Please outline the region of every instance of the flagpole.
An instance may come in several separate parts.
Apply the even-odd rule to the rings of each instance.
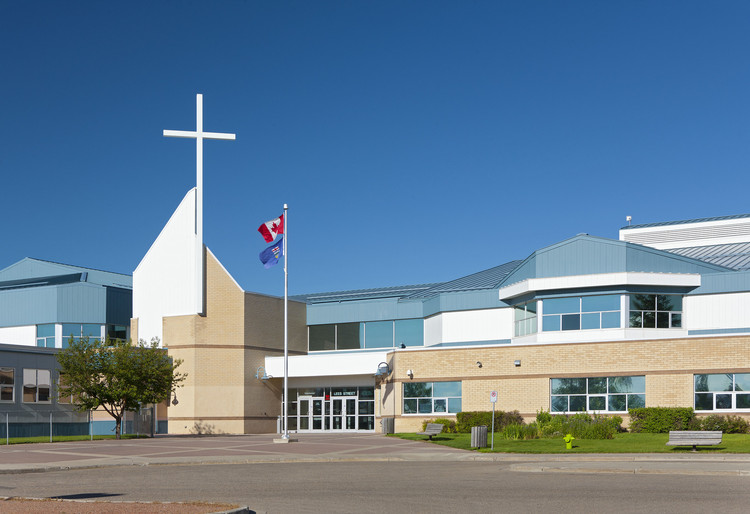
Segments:
[[[288,205],[284,204],[283,211],[284,209],[283,236],[284,242],[283,246],[284,258],[284,394],[284,411],[283,415],[284,431],[283,439],[289,439],[288,426],[288,406],[289,402],[288,393],[288,237]]]

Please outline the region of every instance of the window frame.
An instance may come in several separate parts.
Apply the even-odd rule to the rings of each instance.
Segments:
[[[571,414],[580,412],[591,413],[620,413],[627,412],[629,408],[634,408],[631,403],[638,403],[637,407],[646,406],[645,375],[629,375],[627,376],[607,376],[564,378],[553,377],[549,379],[550,405],[549,403],[550,413],[559,414]],[[640,383],[636,384],[636,390],[630,391],[623,391],[617,390],[616,380],[627,379],[639,378],[643,386],[641,392]],[[569,379],[571,383],[567,386],[576,389],[566,393],[554,393],[555,381],[564,381]],[[592,398],[597,402],[604,400],[604,409],[591,408]],[[624,409],[612,408],[614,402],[623,401]],[[584,381],[583,384],[574,385],[573,380]],[[576,403],[575,408],[571,410],[572,400]],[[566,409],[558,408],[563,404],[563,398]],[[601,380],[605,380],[603,390],[601,386]],[[584,408],[576,408],[580,406]]]
[[[11,374],[11,380],[10,384],[4,384],[0,383],[0,403],[10,404],[11,403],[15,403],[16,399],[15,394],[16,386],[15,375],[16,377],[15,368],[3,366],[4,367],[0,367],[0,371],[5,373],[10,372]],[[7,399],[3,400],[2,397],[2,392],[10,390],[11,396],[10,400]]]
[[[23,368],[23,388],[22,403],[30,404],[35,403],[49,404],[52,403],[52,370],[41,368]],[[31,389],[31,383],[27,383],[27,371],[34,373],[34,382],[33,387],[34,393],[34,400],[26,400],[27,393],[27,389]],[[47,382],[44,384],[40,384],[40,372],[47,372]],[[40,385],[46,386],[46,399],[40,400],[40,393],[43,388]]]
[[[402,415],[407,416],[426,416],[439,415],[454,416],[461,411],[463,391],[462,385],[462,381],[443,381],[421,382],[403,382],[401,393],[402,397],[401,405],[402,409]],[[429,395],[417,396],[407,396],[406,393],[407,386],[415,386],[418,384],[429,385]],[[459,387],[459,395],[443,394],[435,394],[435,384],[447,385],[451,384]],[[414,408],[409,408],[410,412],[407,412],[407,402],[413,402]],[[446,410],[436,410],[436,406],[444,404]],[[429,411],[421,409],[429,405]],[[460,403],[456,409],[456,399]]]
[[[744,376],[746,380],[750,380],[750,373],[712,373],[708,374],[693,374],[693,407],[695,412],[707,413],[716,412],[750,412],[750,390],[738,389],[737,378],[738,375]],[[699,377],[722,376],[727,376],[731,374],[731,390],[711,390],[711,386],[707,383],[706,390],[698,390],[697,382]],[[717,395],[729,397],[732,405],[728,408],[724,407],[717,407]],[[711,395],[711,409],[703,408],[703,404],[699,409],[699,395],[704,396]],[[737,407],[737,400],[738,396],[747,397],[748,407]]]

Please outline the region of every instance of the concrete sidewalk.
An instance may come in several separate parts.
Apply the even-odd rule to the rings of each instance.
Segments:
[[[707,452],[663,454],[561,454],[538,455],[497,453],[491,454],[455,449],[426,442],[410,441],[373,434],[294,434],[299,443],[273,444],[274,434],[225,436],[161,436],[151,439],[109,440],[0,446],[0,473],[21,473],[118,466],[290,463],[299,462],[368,462],[391,461],[430,462],[493,461],[506,470],[522,472],[606,473],[653,473],[750,476],[750,454],[720,454]]]

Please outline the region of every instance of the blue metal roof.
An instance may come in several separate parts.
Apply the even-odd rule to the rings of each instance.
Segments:
[[[130,275],[71,265],[27,257],[5,268],[0,271],[0,282],[38,278],[49,278],[55,276],[68,275],[76,273],[85,275],[81,281],[106,286],[132,289],[132,276]]]
[[[406,297],[424,290],[428,290],[437,285],[437,283],[427,284],[398,286],[380,288],[317,293],[298,295],[290,298],[292,299],[310,304],[321,303],[339,302],[372,299],[395,298],[401,298]]]
[[[714,221],[730,220],[735,219],[749,218],[750,214],[736,214],[738,215],[733,215],[692,219],[663,222],[629,225],[621,227],[621,230],[652,227],[665,226],[694,223]]]
[[[669,252],[696,259],[713,264],[719,265],[738,270],[750,270],[750,242],[737,243],[673,249],[665,250]]]
[[[421,298],[430,298],[443,293],[465,291],[472,291],[497,288],[513,270],[514,270],[524,261],[518,260],[514,260],[492,268],[482,271],[451,281],[438,284],[431,288],[411,294],[408,298],[412,299]]]

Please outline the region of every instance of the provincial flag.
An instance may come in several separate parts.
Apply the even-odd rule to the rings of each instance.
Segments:
[[[263,237],[266,242],[272,242],[278,235],[282,235],[284,232],[284,217],[283,213],[280,217],[262,224],[258,229],[258,230]]]
[[[280,259],[283,254],[283,237],[280,237],[279,241],[262,251],[259,255],[261,261],[266,269],[270,268],[278,263]]]

